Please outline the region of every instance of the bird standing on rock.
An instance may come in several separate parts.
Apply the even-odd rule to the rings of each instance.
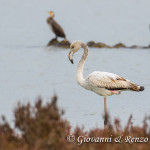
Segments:
[[[50,17],[47,18],[47,22],[49,26],[53,32],[56,36],[53,40],[57,40],[57,37],[61,37],[65,39],[66,39],[66,36],[63,29],[62,28],[54,19],[54,14],[51,10],[50,13],[49,11]]]

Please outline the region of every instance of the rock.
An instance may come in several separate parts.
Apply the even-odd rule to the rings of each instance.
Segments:
[[[123,48],[138,49],[150,49],[150,45],[146,46],[143,46],[133,45],[129,47],[122,43],[118,43],[113,46],[110,46],[106,44],[101,42],[97,42],[97,43],[93,41],[90,41],[86,44],[90,47],[101,48]],[[58,41],[57,39],[53,39],[46,45],[49,46],[54,46],[64,48],[69,48],[71,43],[67,40]]]
[[[64,48],[70,48],[70,42],[67,40],[62,40],[61,42],[57,43],[57,46]]]
[[[109,46],[104,43],[100,42],[96,43],[94,41],[90,41],[86,44],[90,47],[94,47],[101,48],[112,48]]]
[[[52,41],[51,39],[47,45],[48,46],[54,46],[58,43],[59,43],[57,39],[52,39]]]
[[[101,48],[111,48],[111,46],[104,44],[106,43],[99,42],[97,44],[96,42],[96,47]]]
[[[55,46],[63,48],[69,48],[70,46],[70,42],[67,40],[63,40],[59,42],[58,40],[54,39],[53,39],[46,45],[49,46]]]
[[[136,45],[133,45],[128,48],[135,49],[140,48],[140,47]]]
[[[86,44],[90,47],[92,47],[96,44],[95,43],[94,41],[90,41]]]
[[[115,48],[129,48],[127,46],[122,43],[117,43],[119,44],[116,44],[112,47]]]
[[[150,45],[146,46],[141,47],[144,49],[149,49],[150,47]]]

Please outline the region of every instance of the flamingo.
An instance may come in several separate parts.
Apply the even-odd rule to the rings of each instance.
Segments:
[[[99,95],[104,97],[104,112],[105,116],[104,123],[104,127],[107,127],[107,107],[106,102],[107,96],[116,95],[120,94],[123,91],[137,91],[135,92],[143,91],[144,89],[144,87],[133,83],[126,79],[118,75],[111,73],[105,72],[95,71],[90,74],[85,78],[83,78],[83,70],[85,61],[88,55],[88,46],[83,42],[78,40],[76,41],[75,41],[71,44],[69,54],[68,52],[68,57],[72,64],[73,64],[73,55],[81,48],[85,49],[84,50],[84,52],[78,64],[76,75],[76,79],[79,85],[86,89],[94,92]]]

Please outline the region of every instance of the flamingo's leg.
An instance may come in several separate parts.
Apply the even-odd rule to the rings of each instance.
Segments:
[[[107,128],[108,118],[107,110],[106,97],[104,97],[104,109],[105,113],[104,120],[104,128]]]

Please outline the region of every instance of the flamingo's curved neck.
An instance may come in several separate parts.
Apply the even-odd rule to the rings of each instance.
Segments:
[[[83,43],[82,46],[82,47],[84,50],[84,52],[81,59],[78,64],[76,75],[77,82],[82,86],[84,86],[83,70],[85,61],[88,55],[88,49],[87,45]]]

